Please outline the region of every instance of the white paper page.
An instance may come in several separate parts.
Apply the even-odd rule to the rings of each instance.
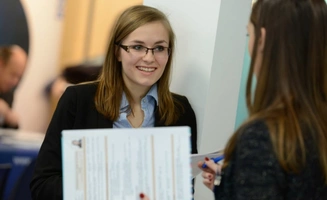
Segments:
[[[63,176],[64,200],[129,200],[138,199],[141,192],[147,194],[151,200],[168,200],[191,199],[191,179],[190,158],[190,134],[191,132],[189,127],[165,127],[161,128],[125,129],[104,129],[82,130],[71,130],[63,131],[62,138],[63,164]]]
[[[212,152],[204,154],[192,154],[191,157],[191,162],[192,174],[192,178],[194,178],[203,171],[198,167],[198,162],[200,161],[204,161],[205,157],[212,158],[218,157],[219,156],[223,154],[223,150],[219,150],[219,151]]]

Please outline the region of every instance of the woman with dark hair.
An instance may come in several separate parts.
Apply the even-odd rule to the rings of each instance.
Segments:
[[[242,199],[246,200],[259,199],[289,200],[294,199],[300,200],[315,199],[319,200],[327,199],[327,58],[327,7],[324,0],[259,0],[254,4],[248,27],[248,32],[250,37],[249,50],[252,58],[247,87],[247,105],[249,113],[249,117],[230,139],[225,149],[225,159],[222,166],[216,164],[207,158],[205,162],[208,166],[202,173],[204,184],[209,188],[214,190],[215,199],[224,200]],[[253,74],[257,77],[257,84],[253,96],[251,90]],[[202,168],[203,161],[198,166]]]
[[[187,98],[170,92],[169,87],[174,50],[175,36],[167,18],[161,11],[147,6],[139,5],[128,8],[121,14],[113,27],[105,61],[100,75],[97,81],[68,87],[61,97],[48,129],[37,159],[35,171],[31,184],[31,188],[33,199],[38,200],[62,199],[62,170],[61,131],[67,129],[121,128],[157,127],[162,126],[191,126],[192,153],[197,153],[196,143],[197,137],[196,119],[194,112]]]

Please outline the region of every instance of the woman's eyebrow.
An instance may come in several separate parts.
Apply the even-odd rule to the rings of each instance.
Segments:
[[[130,42],[140,44],[144,44],[146,43],[140,40],[133,40]],[[154,43],[155,44],[167,43],[167,44],[169,43],[165,40],[160,40]]]
[[[130,42],[141,44],[146,44],[142,41],[138,40],[134,40]]]
[[[164,40],[160,40],[160,41],[155,42],[155,44],[166,43],[168,44],[168,42]]]

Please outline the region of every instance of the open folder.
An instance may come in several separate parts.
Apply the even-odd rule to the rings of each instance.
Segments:
[[[63,174],[63,190],[65,200],[128,200],[139,199],[139,194],[144,193],[148,195],[151,200],[170,199],[169,200],[191,199],[191,179],[190,156],[190,137],[191,131],[189,127],[161,127],[159,128],[118,129],[66,130],[62,132]]]

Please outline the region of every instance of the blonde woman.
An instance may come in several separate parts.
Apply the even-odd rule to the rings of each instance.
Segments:
[[[31,183],[32,198],[36,200],[53,199],[62,199],[62,182],[61,143],[60,139],[62,130],[69,129],[112,128],[133,128],[167,126],[191,126],[192,153],[197,153],[196,145],[197,135],[196,118],[193,110],[187,98],[170,92],[169,87],[174,49],[175,36],[167,18],[162,12],[154,8],[140,5],[129,8],[122,13],[117,20],[112,30],[109,41],[110,42],[100,78],[95,82],[68,87],[62,96],[59,102],[48,129],[36,163],[35,173]]]

